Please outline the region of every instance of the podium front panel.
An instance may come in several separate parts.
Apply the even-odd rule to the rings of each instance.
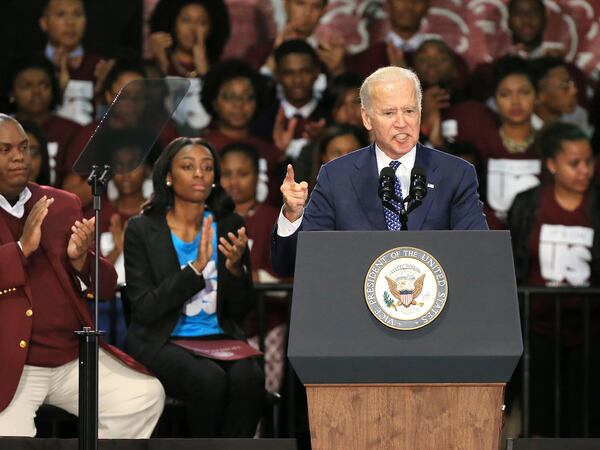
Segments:
[[[353,231],[301,232],[298,239],[288,355],[302,382],[306,384],[335,383],[496,383],[508,381],[522,352],[522,343],[517,294],[510,238],[506,231],[421,231],[417,232]],[[368,309],[364,294],[365,276],[376,257],[395,247],[414,247],[430,253],[444,269],[448,282],[448,296],[444,309],[430,324],[419,329],[403,331],[390,328],[381,323]]]

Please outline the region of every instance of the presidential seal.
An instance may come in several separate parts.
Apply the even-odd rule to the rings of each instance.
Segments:
[[[364,286],[366,304],[373,315],[384,325],[399,330],[413,330],[427,325],[437,318],[446,304],[448,292],[448,285],[445,272],[437,260],[429,253],[417,248],[409,247],[399,247],[388,250],[377,258],[371,265],[366,276]]]

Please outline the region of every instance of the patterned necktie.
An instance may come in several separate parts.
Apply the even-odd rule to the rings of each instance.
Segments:
[[[389,230],[396,231],[401,230],[401,226],[399,217],[392,211],[386,207],[384,207],[385,218],[388,231]],[[396,177],[395,184],[395,196],[402,200],[402,194],[400,182]],[[401,201],[392,200],[391,202],[399,213],[400,213],[402,205]],[[398,161],[391,161],[389,165],[392,169],[396,172],[401,163]]]

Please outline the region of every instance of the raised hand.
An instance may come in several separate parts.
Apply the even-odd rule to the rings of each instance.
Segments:
[[[116,252],[117,250],[117,255],[123,252],[124,242],[124,229],[121,218],[119,214],[116,213],[111,216],[109,228],[109,232],[112,234],[113,240],[115,247]]]
[[[319,135],[326,125],[326,121],[322,118],[317,121],[309,121],[305,126],[303,132],[303,137],[308,140],[315,140]]]
[[[398,48],[388,41],[386,47],[387,54],[390,65],[401,67],[406,67],[406,61],[404,52],[402,48]]]
[[[287,40],[296,39],[302,39],[303,37],[298,30],[301,25],[300,18],[294,22],[288,22],[276,37],[274,41],[273,48],[269,57],[265,63],[266,67],[273,72],[275,71],[275,60],[273,54],[274,50],[280,45]]]
[[[246,249],[248,240],[245,227],[242,227],[237,230],[237,236],[231,232],[228,233],[227,238],[223,237],[220,238],[218,247],[221,252],[226,258],[225,266],[232,274],[239,276],[243,275],[242,257]]]
[[[210,215],[203,220],[202,230],[198,250],[198,254],[196,260],[192,264],[198,272],[202,272],[210,260],[212,256],[213,249],[212,245],[213,235],[214,234],[212,226],[213,220],[212,215]]]
[[[78,271],[82,270],[86,260],[88,250],[93,240],[94,233],[95,217],[88,219],[76,220],[71,229],[72,233],[69,241],[67,245],[67,255],[69,258],[74,269]]]
[[[274,125],[273,132],[273,141],[278,149],[285,152],[293,138],[298,119],[294,117],[286,121],[286,120],[283,108],[280,108],[277,114]]]
[[[448,92],[438,86],[431,86],[423,92],[423,101],[421,127],[424,133],[427,134],[429,140],[434,146],[438,146],[442,144],[441,127],[441,110],[450,106],[450,96]]]
[[[209,68],[209,64],[206,49],[206,40],[208,29],[203,27],[198,27],[196,30],[196,40],[193,49],[193,53],[194,65],[199,75],[203,76],[208,72]]]
[[[54,58],[54,63],[58,70],[58,80],[60,89],[63,94],[70,80],[70,75],[68,67],[68,55],[66,51],[62,47],[57,49]]]
[[[327,69],[328,74],[331,76],[335,76],[344,72],[344,57],[346,52],[345,47],[345,41],[342,35],[330,37],[328,40],[320,40],[318,45],[317,52],[319,59],[323,62]]]
[[[286,176],[280,188],[283,196],[284,205],[283,208],[283,214],[291,223],[297,220],[302,216],[305,203],[308,197],[308,184],[305,180],[300,183],[296,183],[294,179],[294,171],[292,165],[288,163]]]
[[[166,74],[168,70],[169,64],[167,49],[173,46],[173,38],[169,33],[163,32],[155,32],[150,35],[149,39],[151,52],[154,60],[158,63],[159,68],[163,74]]]
[[[48,213],[49,206],[54,202],[54,199],[43,195],[35,204],[27,217],[22,234],[19,240],[23,253],[26,258],[38,249],[41,239],[41,226]]]
[[[101,59],[96,65],[94,69],[94,76],[95,80],[94,89],[95,94],[100,94],[103,87],[106,78],[116,63],[116,59]]]

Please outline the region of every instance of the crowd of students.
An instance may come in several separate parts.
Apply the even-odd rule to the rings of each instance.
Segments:
[[[22,123],[30,141],[33,168],[31,180],[65,189],[79,196],[86,217],[92,217],[91,192],[86,180],[71,169],[108,107],[127,83],[145,78],[182,77],[190,79],[193,87],[161,134],[149,160],[132,173],[115,175],[100,225],[103,254],[116,266],[121,282],[127,282],[133,313],[126,348],[159,376],[169,394],[189,398],[190,428],[198,435],[249,435],[258,417],[258,409],[248,409],[245,420],[232,421],[227,412],[235,406],[222,403],[223,391],[213,389],[223,371],[240,376],[233,380],[236,396],[260,406],[260,369],[253,366],[198,367],[189,361],[174,373],[173,364],[186,350],[166,344],[182,307],[198,289],[193,276],[212,264],[214,287],[220,289],[206,310],[215,321],[194,325],[193,331],[225,333],[240,339],[256,334],[249,312],[251,282],[286,281],[273,272],[268,257],[269,237],[281,204],[280,185],[291,162],[298,177],[313,186],[320,166],[370,142],[362,123],[358,90],[364,77],[379,67],[394,64],[414,69],[424,87],[420,142],[470,160],[476,168],[490,228],[512,230],[518,280],[526,284],[585,286],[600,282],[598,175],[594,169],[600,117],[591,106],[598,103],[600,93],[578,68],[542,45],[546,14],[543,0],[509,0],[508,9],[513,46],[509,54],[470,70],[465,61],[443,41],[426,37],[420,30],[429,8],[428,0],[385,0],[390,28],[387,38],[358,54],[349,55],[338,35],[320,41],[313,34],[327,7],[327,0],[284,0],[286,22],[274,41],[249,44],[245,59],[220,59],[234,24],[222,0],[160,0],[149,19],[151,60],[131,58],[106,59],[87,51],[83,45],[86,28],[96,17],[87,15],[84,0],[46,0],[38,23],[48,42],[40,54],[22,55],[4,66],[0,95],[5,95],[6,110]],[[285,348],[287,297],[269,296],[266,368],[267,390],[280,389]],[[213,181],[202,184],[209,209],[216,193],[230,199],[207,216],[205,210],[187,210],[186,183],[179,184],[175,172],[185,173],[187,163],[178,161],[187,153],[192,168]],[[160,269],[152,268],[165,254],[152,254],[151,223],[175,249],[179,261]],[[225,277],[239,269],[241,236],[248,240],[250,279]],[[200,426],[191,415],[201,409],[207,413]],[[224,244],[225,259],[214,256]],[[243,218],[244,222],[227,218],[234,212]],[[144,206],[145,219],[134,218]],[[543,420],[535,431],[546,433]],[[215,219],[214,237],[207,230]],[[538,310],[541,324],[546,311]],[[228,237],[223,245],[216,237]],[[220,417],[219,427],[210,421]]]

